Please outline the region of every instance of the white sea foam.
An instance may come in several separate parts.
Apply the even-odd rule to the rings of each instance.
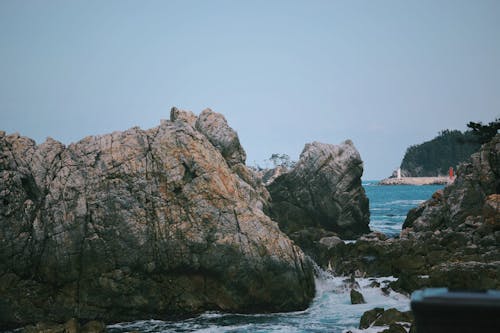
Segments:
[[[288,313],[262,314],[251,315],[245,314],[231,314],[216,312],[207,312],[195,318],[174,322],[161,321],[155,320],[116,324],[108,327],[110,333],[124,332],[133,330],[143,332],[201,332],[205,333],[218,332],[238,333],[247,332],[290,332],[294,333],[311,332],[335,332],[340,333],[350,329],[356,333],[361,315],[366,311],[376,307],[390,308],[394,307],[400,310],[409,310],[409,298],[392,290],[387,295],[379,288],[369,286],[375,281],[381,284],[381,287],[387,286],[389,282],[394,281],[395,277],[367,278],[357,278],[358,289],[364,296],[366,304],[351,305],[350,300],[351,283],[348,277],[336,277],[316,266],[315,270],[316,276],[316,295],[311,305],[307,310]],[[361,331],[367,333],[371,331]]]

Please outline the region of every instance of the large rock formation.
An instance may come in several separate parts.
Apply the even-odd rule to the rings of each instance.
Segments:
[[[337,233],[344,238],[353,238],[369,231],[369,212],[368,201],[361,183],[361,177],[363,170],[363,165],[359,154],[351,141],[348,140],[339,145],[333,145],[316,142],[306,144],[299,160],[291,171],[281,175],[267,186],[272,199],[270,214],[279,224],[282,229],[289,234],[299,231],[305,228],[318,228]]]
[[[500,189],[500,133],[491,141],[484,145],[479,152],[472,155],[469,161],[459,166],[458,176],[453,184],[445,188],[443,192],[437,192],[433,198],[410,211],[402,228],[412,227],[416,231],[432,230],[450,227],[455,229],[466,222],[470,224],[486,224],[500,229],[500,203],[499,199]]]
[[[409,291],[426,286],[475,289],[500,288],[500,210],[500,133],[492,141],[482,146],[479,152],[472,155],[469,161],[459,167],[455,183],[433,194],[432,198],[409,212],[399,239],[362,239],[353,244],[341,244],[331,249],[329,260],[322,264],[331,267],[339,274],[357,273],[361,275],[382,276],[393,275],[401,277],[394,287]]]
[[[258,183],[252,184],[253,173],[244,166],[245,154],[235,133],[222,116],[209,110],[202,111],[201,117],[173,108],[170,121],[163,121],[159,127],[147,130],[136,128],[101,136],[90,136],[67,147],[51,138],[39,145],[24,136],[0,134],[0,328],[50,320],[60,322],[74,317],[84,320],[100,319],[109,322],[146,318],[165,318],[212,310],[247,312],[282,311],[306,308],[315,293],[311,266],[302,253],[279,229],[277,224],[262,212],[267,192]]]

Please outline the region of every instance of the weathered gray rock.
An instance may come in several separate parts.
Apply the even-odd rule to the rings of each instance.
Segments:
[[[195,114],[190,111],[185,110],[181,110],[175,107],[174,106],[171,110],[170,117],[170,121],[172,122],[179,121],[184,122],[188,124],[192,127],[194,128],[196,124],[197,118]]]
[[[271,195],[272,201],[269,213],[279,224],[282,229],[289,234],[305,228],[318,227],[335,232],[345,238],[353,238],[369,231],[369,216],[368,201],[361,183],[361,177],[363,170],[362,162],[359,154],[351,141],[348,140],[339,145],[333,145],[316,142],[306,144],[298,162],[292,170],[278,177],[267,187]]]
[[[339,237],[335,236],[332,236],[328,237],[324,237],[319,240],[319,243],[325,246],[328,250],[340,244],[344,244],[344,240],[343,242]]]
[[[350,294],[351,305],[352,304],[362,304],[366,303],[364,298],[362,294],[354,289],[351,289]]]
[[[305,308],[314,295],[314,284],[311,265],[300,250],[279,230],[278,225],[261,211],[265,200],[257,189],[229,167],[241,165],[244,155],[235,132],[230,129],[222,116],[206,110],[200,115],[194,128],[192,114],[173,109],[170,121],[162,121],[161,126],[148,130],[136,128],[105,135],[88,137],[67,147],[51,139],[37,146],[33,140],[17,135],[0,135],[0,329],[43,321],[63,322],[73,317],[84,320],[122,321],[143,318],[163,318],[192,314],[207,310],[218,310],[243,312],[282,311]]]
[[[363,313],[362,318],[361,316],[360,321],[359,328],[361,329],[365,329],[371,326],[382,314],[385,311],[384,308],[374,308]]]
[[[431,200],[427,201],[415,209],[410,211],[403,227],[411,227],[416,231],[429,230],[433,230],[450,227],[454,228],[464,223],[468,217],[480,216],[483,215],[483,208],[487,200],[488,196],[500,193],[500,133],[489,142],[482,146],[479,152],[472,155],[470,161],[460,165],[457,172],[457,177],[453,184],[446,187],[442,193],[436,193]],[[500,204],[489,213],[490,217],[497,216],[500,220]]]
[[[270,196],[261,179],[254,171],[245,165],[246,154],[240,143],[237,133],[228,125],[226,120],[223,115],[215,112],[208,108],[203,110],[195,122],[195,126],[196,130],[203,134],[222,155],[231,170],[235,173],[245,182],[251,186],[255,190],[251,195],[253,200],[259,201],[259,209],[264,209],[268,204]],[[182,119],[188,119],[188,123],[192,124],[192,118],[190,112],[185,116],[182,112],[176,111],[181,114],[178,117]]]
[[[473,155],[470,162],[461,166],[454,184],[434,193],[431,199],[415,209],[410,211],[399,239],[387,239],[363,236],[354,244],[339,245],[330,249],[324,266],[332,267],[336,274],[349,274],[355,270],[371,276],[382,276],[393,275],[399,277],[399,281],[390,285],[394,288],[409,293],[416,289],[424,287],[443,287],[469,289],[500,289],[500,246],[500,196],[497,192],[500,181],[500,134],[491,141],[484,145],[478,153]]]
[[[224,116],[207,108],[201,112],[196,122],[196,129],[207,137],[212,144],[219,150],[230,166],[240,163],[244,164],[246,159],[246,154],[239,141],[238,134],[228,125]]]

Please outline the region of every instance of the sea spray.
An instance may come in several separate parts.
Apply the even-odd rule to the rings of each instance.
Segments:
[[[388,283],[396,279],[392,277],[366,278],[355,278],[357,288],[364,296],[366,304],[351,305],[350,300],[350,290],[353,284],[351,277],[335,276],[314,264],[316,288],[316,295],[311,305],[307,310],[287,313],[257,314],[233,314],[217,312],[207,312],[195,318],[175,322],[154,320],[115,324],[108,327],[110,333],[117,333],[133,331],[146,332],[231,332],[235,333],[252,332],[293,332],[302,333],[335,332],[340,333],[348,330],[357,331],[361,315],[366,311],[375,307],[394,308],[404,311],[409,310],[409,301],[408,297],[390,290],[386,293],[380,288],[387,287]],[[380,287],[374,286],[380,283]]]

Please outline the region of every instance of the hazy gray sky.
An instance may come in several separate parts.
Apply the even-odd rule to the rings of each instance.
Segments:
[[[430,139],[443,129],[464,129],[469,120],[488,122],[500,116],[500,1],[475,0],[425,1],[272,1],[18,1],[0,0],[0,131],[19,132],[42,143],[48,135],[67,144],[88,135],[126,129],[137,125],[145,129],[158,125],[160,119],[168,118],[170,107],[175,106],[198,113],[207,107],[224,114],[239,136],[248,156],[247,163],[260,163],[274,152],[286,153],[296,160],[306,142],[317,141],[338,143],[348,138],[353,140],[365,163],[365,179],[379,179],[387,176],[399,165],[407,146]]]

